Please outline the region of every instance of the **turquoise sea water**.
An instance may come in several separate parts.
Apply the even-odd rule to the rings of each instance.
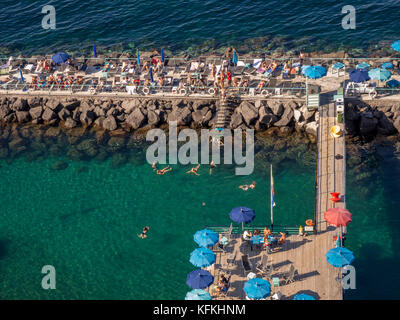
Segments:
[[[149,1],[106,1],[90,0],[86,1],[68,0],[56,1],[26,0],[18,1],[4,0],[0,13],[0,47],[8,47],[10,52],[3,48],[2,53],[23,51],[30,52],[51,52],[55,50],[90,51],[94,41],[100,48],[112,47],[116,49],[157,48],[162,47],[177,51],[185,49],[190,51],[197,46],[216,48],[232,43],[239,48],[245,40],[253,39],[259,37],[272,36],[258,45],[269,50],[272,37],[281,37],[282,41],[273,46],[288,50],[293,48],[335,50],[347,47],[366,47],[381,40],[393,41],[399,39],[399,25],[398,14],[400,7],[400,2],[396,0],[368,1],[355,0],[351,2],[330,0],[326,1],[307,0],[303,1],[278,1],[244,0],[220,1],[216,0],[198,1],[193,0]],[[341,26],[342,16],[342,7],[351,4],[356,8],[356,30],[344,30]],[[56,12],[56,30],[46,30],[42,28],[41,23],[44,16],[41,12],[42,7],[49,4],[54,5]]]
[[[115,168],[110,161],[74,161],[61,157],[69,164],[66,169],[58,171],[49,170],[57,159],[51,157],[31,162],[25,157],[18,157],[11,163],[1,160],[0,175],[2,179],[0,186],[0,299],[182,299],[189,288],[185,284],[186,274],[195,268],[188,261],[190,252],[194,249],[193,233],[207,225],[229,225],[229,212],[234,206],[244,205],[256,209],[255,225],[269,224],[269,188],[268,173],[261,169],[261,163],[257,163],[255,173],[247,177],[236,177],[232,167],[220,166],[210,176],[208,167],[200,167],[200,177],[184,174],[190,167],[175,165],[169,175],[157,176],[148,164],[137,160]],[[357,290],[345,293],[351,299],[400,298],[396,284],[400,283],[396,267],[400,260],[397,248],[400,242],[398,209],[399,200],[392,196],[399,192],[400,171],[396,158],[388,156],[386,161],[379,158],[369,164],[377,174],[358,184],[352,171],[348,172],[348,207],[354,214],[346,245],[356,255]],[[275,185],[276,193],[275,224],[301,224],[314,213],[314,167],[303,165],[293,161],[285,161],[275,167]],[[57,270],[57,290],[49,291],[41,289],[41,267],[52,264]],[[256,190],[246,192],[239,190],[237,185],[257,181]],[[151,227],[148,239],[142,240],[136,236],[146,224]]]

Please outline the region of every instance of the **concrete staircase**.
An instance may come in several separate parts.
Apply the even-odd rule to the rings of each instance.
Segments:
[[[218,109],[217,107],[217,119],[215,125],[216,128],[228,128],[231,120],[231,117],[234,111],[238,104],[238,100],[231,97],[227,97],[223,102],[220,98]]]

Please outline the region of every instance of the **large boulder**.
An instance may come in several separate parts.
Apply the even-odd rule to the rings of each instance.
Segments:
[[[312,121],[314,122],[307,123],[305,126],[305,130],[306,132],[315,136],[317,135],[318,125],[316,121]]]
[[[364,113],[366,114],[362,114],[360,124],[360,133],[363,135],[368,135],[372,134],[376,131],[378,123],[378,119],[374,118],[371,113]]]
[[[40,118],[43,112],[43,107],[41,106],[36,106],[38,107],[31,108],[29,111],[29,113],[32,118],[32,119],[36,119]]]
[[[17,122],[18,121],[20,123],[24,123],[29,121],[30,119],[30,117],[29,112],[25,111],[16,111]]]
[[[394,120],[393,125],[398,132],[400,133],[400,117],[398,117]]]
[[[66,108],[62,108],[58,113],[58,115],[59,119],[64,121],[71,116],[71,112],[67,109]]]
[[[11,108],[6,104],[2,104],[4,105],[0,105],[0,120],[3,120],[4,121],[7,116],[12,112]]]
[[[140,107],[140,103],[139,99],[133,98],[135,99],[127,99],[122,102],[121,106],[124,111],[126,114],[130,114],[134,109]]]
[[[269,127],[274,123],[277,121],[277,117],[270,111],[270,109],[264,106],[261,106],[259,110],[259,123],[266,125],[268,127]],[[262,126],[259,127],[262,128]]]
[[[76,121],[71,118],[67,118],[64,124],[65,127],[70,129],[75,127],[79,124]]]
[[[180,107],[173,109],[173,110],[168,116],[168,120],[169,122],[174,121],[176,121],[178,126],[180,126],[189,125],[192,119],[192,114],[191,110],[187,107],[179,108]]]
[[[256,121],[258,117],[258,110],[254,105],[247,101],[243,101],[240,106],[240,111],[243,118],[248,127],[249,126],[253,125]]]
[[[45,109],[42,115],[42,119],[47,122],[48,122],[52,120],[57,118],[57,116],[55,112],[49,108],[45,108]]]
[[[160,123],[160,118],[158,114],[151,110],[149,110],[147,115],[148,119],[148,123],[151,125],[158,125],[159,121]]]
[[[294,113],[292,108],[286,107],[288,108],[285,108],[284,112],[280,118],[274,125],[278,127],[282,127],[289,126],[292,121],[294,117]]]
[[[110,131],[116,130],[118,126],[117,127],[117,123],[114,117],[110,115],[105,118],[102,124],[103,128]]]
[[[139,128],[145,123],[146,117],[140,108],[135,108],[126,119],[126,123],[134,129],[136,129],[135,130]]]
[[[241,113],[237,111],[236,111],[232,114],[231,118],[230,127],[231,129],[235,129],[239,127],[239,126],[243,124],[243,119]]]
[[[26,99],[18,98],[17,98],[11,106],[11,109],[15,111],[28,111],[29,107],[29,106]]]
[[[272,101],[268,101],[268,107],[270,108],[274,115],[278,116],[279,117],[283,114],[284,110],[284,108],[281,102],[280,101],[270,100]]]
[[[95,119],[95,114],[94,112],[89,110],[84,110],[80,115],[80,122],[85,125],[88,126],[90,126],[93,122]]]
[[[384,116],[382,116],[379,120],[377,130],[379,134],[386,135],[390,135],[396,133],[397,131],[393,124],[393,122]]]

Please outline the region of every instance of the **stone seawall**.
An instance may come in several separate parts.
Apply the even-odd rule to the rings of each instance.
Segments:
[[[22,124],[31,123],[40,126],[59,126],[66,129],[83,127],[104,130],[111,132],[126,133],[138,131],[142,132],[152,128],[165,126],[169,121],[177,121],[178,126],[197,128],[214,128],[217,118],[218,108],[220,103],[218,99],[197,99],[188,97],[171,99],[155,98],[88,97],[82,98],[48,97],[32,96],[34,97],[2,96],[0,100],[0,122],[4,124]],[[251,128],[257,131],[277,131],[284,134],[290,134],[295,131],[306,133],[312,140],[316,136],[318,112],[308,111],[303,101],[294,99],[269,99],[267,100],[246,100],[238,102],[231,117],[229,128],[234,129],[239,128],[244,129]],[[368,104],[358,100],[350,100],[346,106],[346,130],[349,135],[369,137],[379,135],[390,135],[397,134],[400,130],[400,103],[375,101]]]

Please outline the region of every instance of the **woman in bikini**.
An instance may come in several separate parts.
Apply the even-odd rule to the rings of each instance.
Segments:
[[[138,237],[143,239],[147,237],[147,232],[149,231],[149,227],[147,226],[145,227],[144,227],[141,234],[138,234]]]
[[[200,166],[200,164],[197,165],[197,166],[186,172],[186,174],[191,173],[195,174],[195,175],[199,176],[200,174],[197,173],[198,170]]]
[[[256,182],[255,181],[253,182],[249,185],[243,185],[239,186],[239,188],[245,191],[249,190],[250,189],[254,189],[256,185]]]
[[[169,166],[166,167],[160,170],[157,170],[157,175],[163,175],[168,172],[172,170],[173,169]]]

